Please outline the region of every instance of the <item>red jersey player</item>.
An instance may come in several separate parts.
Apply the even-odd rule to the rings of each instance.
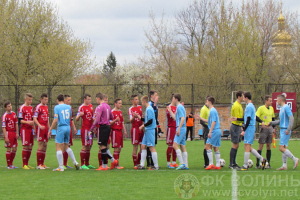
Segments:
[[[48,95],[44,93],[41,96],[40,102],[41,103],[36,106],[34,113],[33,119],[36,125],[36,131],[38,144],[37,157],[37,169],[45,169],[47,168],[44,162],[46,154],[48,140],[49,136],[48,137],[49,125],[49,115],[47,103],[48,103]]]
[[[122,148],[123,148],[123,131],[126,138],[127,135],[126,128],[125,128],[123,116],[121,109],[122,107],[122,100],[120,99],[116,99],[114,102],[114,109],[112,110],[113,120],[112,122],[111,120],[111,139],[112,147],[114,148],[114,152],[113,156],[115,160],[119,160],[120,153]],[[118,165],[118,166],[115,167],[118,169],[122,169],[125,167],[122,167]]]
[[[34,143],[33,129],[34,127],[33,114],[33,110],[32,105],[31,107],[33,97],[31,93],[26,93],[25,96],[25,102],[19,109],[18,117],[20,121],[21,125],[20,132],[22,139],[23,150],[22,151],[23,169],[34,169],[28,165],[29,160],[31,155],[32,147]]]
[[[139,128],[143,123],[141,119],[142,115],[142,106],[138,105],[139,104],[139,100],[138,95],[132,95],[131,98],[132,105],[129,109],[129,113],[130,121],[132,125],[131,132],[131,137],[133,148],[132,156],[135,170],[140,162],[141,156],[141,148],[140,150],[138,154],[137,151],[138,153],[138,149],[139,145],[141,147],[141,143],[143,138],[144,133]]]
[[[4,135],[6,151],[6,155],[7,167],[9,169],[13,169],[17,168],[13,165],[13,161],[15,157],[17,149],[18,144],[17,140],[18,136],[18,120],[16,114],[12,110],[12,106],[10,102],[5,102],[4,107],[6,111],[2,117],[2,128]]]
[[[69,147],[72,146],[73,146],[73,134],[76,134],[77,132],[77,130],[73,120],[73,115],[70,122],[70,128],[71,126],[70,132],[70,136]],[[68,154],[66,151],[63,153],[64,163],[65,169],[69,168],[73,168],[67,165],[68,159]],[[64,94],[64,103],[68,105],[71,105],[71,100],[72,100],[70,95],[66,94],[65,96]],[[73,110],[72,113],[74,113]]]
[[[176,109],[177,107],[171,103],[167,108],[166,112],[166,116],[168,125],[166,139],[166,144],[168,145],[166,153],[167,159],[167,167],[170,168],[175,168],[179,166],[176,163],[176,153],[173,147],[174,138],[176,134],[176,122],[172,117],[170,114],[169,110],[170,108],[173,113],[176,113]],[[172,155],[173,160],[172,164],[171,161],[171,157]]]
[[[91,165],[90,165],[89,161],[90,157],[90,151],[93,144],[93,139],[92,134],[88,134],[93,123],[93,107],[91,103],[91,95],[85,93],[84,98],[84,103],[79,107],[78,112],[76,117],[76,121],[79,121],[81,117],[82,119],[81,130],[81,134],[82,148],[80,153],[81,161],[81,168],[84,169],[95,169],[95,167]]]

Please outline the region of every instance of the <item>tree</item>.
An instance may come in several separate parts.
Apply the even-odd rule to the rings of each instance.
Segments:
[[[103,73],[106,75],[111,75],[115,72],[117,65],[117,61],[115,56],[112,51],[108,56],[106,60],[106,62],[103,67]]]

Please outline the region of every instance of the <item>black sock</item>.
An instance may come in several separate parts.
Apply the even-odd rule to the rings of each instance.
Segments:
[[[151,166],[153,161],[152,160],[152,155],[149,147],[147,147],[147,160],[146,158],[147,162],[147,165],[149,168],[150,164]]]
[[[208,158],[206,149],[204,149],[203,154],[204,158],[204,162],[205,166],[208,166],[209,164],[209,159]]]
[[[233,165],[234,165],[238,164],[236,162],[236,158],[238,149],[235,149],[233,148],[234,155],[233,160]]]
[[[108,162],[108,158],[107,149],[101,149],[102,157],[102,162],[103,164],[107,164]]]
[[[258,168],[260,161],[261,160],[257,158],[257,162],[256,165]],[[257,151],[261,156],[262,151],[261,150],[257,150]]]
[[[231,148],[230,153],[230,166],[234,165],[233,164],[234,156],[234,148]]]
[[[270,166],[271,154],[271,150],[267,150],[266,155],[266,157],[268,161],[268,162]]]

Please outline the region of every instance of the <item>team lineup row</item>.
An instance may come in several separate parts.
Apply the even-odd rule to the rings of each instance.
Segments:
[[[2,127],[5,140],[7,168],[14,169],[13,161],[16,154],[18,144],[17,140],[20,134],[22,141],[22,151],[23,169],[29,169],[33,168],[28,165],[31,154],[34,138],[32,129],[36,131],[38,144],[37,157],[37,169],[46,169],[47,167],[44,162],[46,154],[48,140],[51,136],[52,129],[57,128],[56,141],[56,155],[58,162],[58,167],[53,171],[63,171],[68,168],[67,163],[68,157],[70,157],[76,169],[88,169],[105,170],[117,168],[124,169],[119,163],[120,152],[123,147],[123,135],[127,136],[122,111],[122,100],[117,98],[114,102],[114,109],[109,108],[107,95],[100,93],[96,94],[97,108],[93,110],[91,95],[84,95],[84,102],[79,108],[76,115],[72,114],[70,95],[58,95],[57,104],[54,109],[54,119],[51,126],[49,122],[48,101],[48,94],[41,94],[41,103],[33,109],[32,105],[33,96],[27,92],[24,99],[24,103],[18,110],[18,116],[13,112],[11,103],[7,101],[4,105],[6,111],[2,118]],[[249,168],[250,152],[257,158],[256,168],[270,168],[272,135],[277,124],[280,128],[280,148],[283,165],[277,170],[287,170],[287,158],[291,158],[294,162],[294,170],[298,165],[299,159],[292,154],[287,148],[290,137],[294,119],[290,107],[286,105],[285,95],[278,95],[277,102],[280,107],[279,120],[275,120],[274,110],[272,106],[272,100],[271,96],[266,96],[264,105],[256,110],[251,100],[251,93],[239,91],[236,95],[236,100],[231,109],[231,125],[230,130],[232,146],[230,153],[230,168],[245,171]],[[131,125],[131,139],[133,147],[132,159],[134,168],[139,169],[159,170],[158,158],[155,146],[157,142],[157,134],[160,128],[158,119],[158,92],[150,91],[149,96],[142,96],[141,101],[142,106],[139,105],[141,99],[136,95],[132,95],[131,99],[132,105],[129,109],[129,113]],[[166,110],[166,115],[168,123],[167,134],[167,167],[179,170],[188,170],[188,155],[186,147],[186,112],[184,107],[181,103],[181,94],[173,94],[171,103]],[[221,146],[221,134],[219,115],[214,107],[215,97],[207,96],[205,104],[201,109],[200,115],[196,115],[203,127],[203,132],[205,147],[203,153],[206,170],[221,170],[221,159],[219,147]],[[81,128],[81,134],[82,148],[80,152],[81,166],[77,161],[71,148],[72,144],[72,133],[76,133],[75,121],[82,119]],[[99,169],[89,164],[91,146],[96,135],[99,148],[98,156],[99,164]],[[245,151],[244,156],[244,164],[240,167],[236,162],[236,156],[242,137],[244,138]],[[256,121],[260,123],[259,149],[255,151],[252,147],[255,136]],[[260,154],[265,143],[267,147],[266,159]],[[241,104],[242,100],[247,104],[244,112]],[[214,166],[212,149],[214,150],[216,162]],[[114,150],[113,156],[109,150],[110,144]],[[108,160],[112,162],[108,168]],[[179,165],[175,162],[178,158]]]

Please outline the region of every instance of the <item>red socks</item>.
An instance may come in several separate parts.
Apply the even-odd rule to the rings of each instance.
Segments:
[[[113,157],[115,158],[113,159],[119,160],[120,152],[118,151],[114,151]]]
[[[132,155],[132,159],[133,159],[134,166],[137,166],[138,164],[138,156],[136,155]]]
[[[102,155],[101,150],[99,150],[98,155],[99,166],[102,166]]]
[[[31,155],[31,151],[33,150],[29,149],[24,149],[23,147],[22,154],[23,166],[26,165],[28,165],[29,160]]]
[[[11,152],[10,151],[6,151],[6,156],[7,166],[8,166],[12,165],[11,154]]]
[[[172,156],[173,162],[176,162],[177,156],[176,152],[174,148],[172,148]]]
[[[90,158],[90,150],[86,150],[85,164],[87,166],[91,164],[89,162]]]
[[[69,153],[65,152],[63,154],[63,162],[64,166],[67,166],[68,158],[68,154]]]
[[[43,165],[43,159],[44,151],[40,150],[38,150],[37,153],[37,166],[42,165]]]
[[[173,147],[172,146],[168,146],[166,153],[167,158],[167,162],[170,162],[173,149]]]
[[[80,151],[81,165],[82,167],[85,163],[86,157],[86,151],[82,150]]]

